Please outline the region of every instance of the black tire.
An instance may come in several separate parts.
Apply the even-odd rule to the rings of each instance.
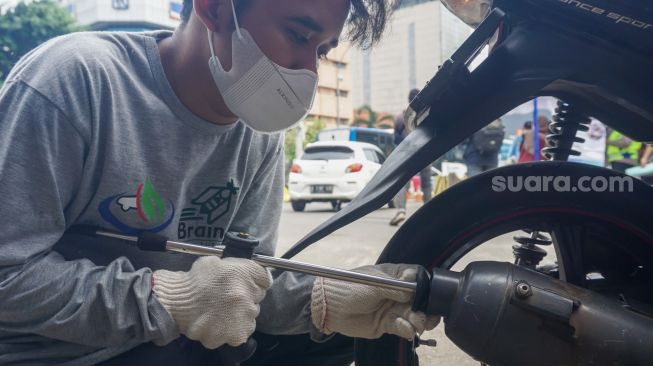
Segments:
[[[342,208],[342,205],[343,201],[331,201],[331,204],[332,208],[335,212],[339,212]]]
[[[417,263],[429,268],[438,267],[449,268],[463,255],[486,240],[508,232],[525,228],[520,226],[529,221],[533,229],[545,231],[551,229],[546,223],[556,220],[596,231],[615,229],[622,230],[617,237],[620,247],[612,248],[607,256],[598,242],[597,249],[582,253],[589,257],[587,265],[607,265],[614,261],[626,271],[630,270],[629,266],[645,264],[648,269],[653,263],[653,216],[650,211],[653,200],[653,188],[633,178],[632,192],[615,192],[611,193],[583,192],[499,192],[493,190],[493,177],[568,176],[571,182],[577,182],[580,177],[600,177],[609,178],[621,175],[607,169],[579,164],[563,162],[542,162],[508,166],[489,171],[466,180],[446,190],[424,206],[403,225],[387,245],[377,263]],[[387,335],[377,340],[356,340],[356,366],[414,366],[419,364],[413,344],[398,337]],[[580,285],[585,280],[574,274],[574,254],[578,248],[569,248],[564,240],[559,244],[561,266],[567,266],[570,272],[565,280]]]
[[[337,201],[331,201],[331,206],[333,210],[337,212],[339,209],[338,210],[339,202]]]
[[[293,200],[292,202],[291,200],[291,205],[292,207],[295,212],[302,212],[304,211],[306,206],[306,202],[304,201]]]

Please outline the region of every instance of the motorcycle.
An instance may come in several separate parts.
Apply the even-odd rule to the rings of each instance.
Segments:
[[[653,200],[652,187],[607,169],[567,161],[569,156],[579,154],[572,149],[578,131],[586,130],[592,116],[638,141],[653,141],[653,4],[639,0],[443,0],[443,4],[476,30],[441,67],[408,108],[406,120],[415,130],[398,146],[359,197],[292,247],[283,257],[290,258],[318,240],[387,203],[412,176],[478,130],[519,105],[538,96],[552,96],[559,100],[547,140],[551,146],[545,150],[546,161],[500,167],[463,181],[441,193],[412,216],[388,243],[377,262],[416,263],[430,270],[431,291],[422,308],[425,312],[443,316],[446,335],[473,358],[490,365],[647,365],[653,357],[653,233],[650,204]],[[418,339],[410,341],[389,335],[377,340],[356,340],[356,365],[418,365]],[[462,256],[496,236],[519,230],[529,233],[516,239],[514,264],[487,262],[472,263],[461,273],[448,271]],[[510,189],[507,180],[560,179],[571,182],[592,182],[591,190],[562,185],[549,189]],[[554,247],[558,266],[541,266],[547,244]],[[469,66],[486,45],[491,49],[487,58],[473,70]]]

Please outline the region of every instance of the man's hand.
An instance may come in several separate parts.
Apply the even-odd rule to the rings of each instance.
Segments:
[[[440,317],[428,316],[420,312],[412,312],[411,307],[411,294],[405,292],[317,277],[314,283],[311,300],[311,315],[313,323],[317,329],[326,334],[337,332],[352,337],[374,339],[388,333],[411,339],[417,334],[434,328],[440,321]],[[407,281],[416,281],[417,266],[401,264],[382,264],[373,266],[367,266],[356,269],[355,271],[378,276],[389,277]]]
[[[175,321],[181,333],[193,340],[201,342],[206,348],[214,349],[226,344],[237,346],[246,342],[255,329],[255,320],[260,310],[259,303],[263,300],[266,290],[272,285],[272,277],[265,268],[250,260],[235,258],[220,259],[214,256],[198,258],[189,272],[174,272],[162,270],[155,271],[153,275],[153,292]]]

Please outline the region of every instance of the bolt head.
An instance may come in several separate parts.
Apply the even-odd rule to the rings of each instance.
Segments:
[[[526,282],[524,281],[520,281],[516,283],[515,288],[515,293],[517,297],[522,298],[526,298],[531,296],[532,294],[532,289],[530,285]]]

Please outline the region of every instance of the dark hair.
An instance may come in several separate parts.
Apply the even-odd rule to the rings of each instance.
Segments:
[[[532,129],[532,122],[530,121],[525,121],[523,125],[523,129],[528,130]]]
[[[351,8],[348,20],[348,38],[352,43],[362,47],[367,48],[379,41],[389,18],[393,11],[398,7],[401,0],[350,0]],[[184,0],[181,15],[182,23],[187,22],[193,9],[193,0]],[[246,4],[250,3],[253,0],[241,0],[236,7],[236,11],[239,12],[243,10]]]

